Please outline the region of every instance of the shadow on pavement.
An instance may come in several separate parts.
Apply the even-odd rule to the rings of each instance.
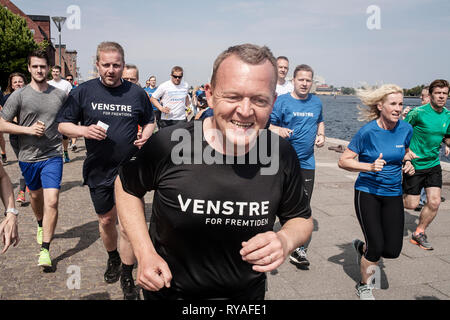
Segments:
[[[343,252],[339,254],[331,257],[327,261],[343,266],[343,271],[352,279],[356,282],[359,282],[361,278],[358,264],[356,262],[356,254],[354,249],[352,243],[337,245]],[[378,266],[379,266],[379,274],[373,278],[377,281],[377,276],[379,276],[380,286],[379,284],[380,289],[389,289],[389,283],[385,272],[384,271],[384,267],[383,259],[380,259]]]
[[[419,212],[417,212],[417,215],[412,214],[409,212],[405,210],[404,212],[405,216],[404,227],[404,231],[403,236],[407,236],[412,234],[415,231],[418,224]]]
[[[95,293],[81,297],[80,300],[111,300],[110,294],[106,292],[102,292],[100,293]]]
[[[100,238],[98,227],[98,221],[92,221],[80,226],[78,226],[71,229],[62,234],[55,234],[54,239],[61,238],[65,239],[70,238],[78,238],[80,239],[76,246],[68,250],[51,261],[53,265],[52,270],[54,272],[56,271],[58,262],[63,260],[76,254],[86,249],[90,246]]]

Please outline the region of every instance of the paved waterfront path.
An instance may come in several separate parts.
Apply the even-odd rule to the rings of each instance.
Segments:
[[[82,147],[76,153],[70,152],[71,162],[64,165],[64,170],[59,209],[59,218],[54,240],[51,245],[51,256],[56,267],[53,273],[44,273],[37,265],[39,246],[35,241],[36,223],[30,205],[20,207],[20,242],[17,248],[11,247],[6,254],[0,256],[0,299],[122,299],[119,283],[107,284],[102,280],[107,257],[99,236],[98,223],[90,200],[88,188],[82,185],[81,171],[86,149],[80,138],[77,144]],[[329,138],[324,148],[316,149],[316,180],[312,202],[314,230],[308,253],[311,264],[309,270],[300,270],[287,261],[274,272],[269,275],[267,299],[339,299],[352,300],[357,299],[354,288],[359,272],[351,242],[355,237],[363,238],[353,209],[353,185],[357,175],[337,168],[337,160],[341,154],[327,149],[345,142]],[[384,260],[381,264],[381,289],[373,291],[376,299],[450,299],[450,169],[447,165],[443,175],[444,180],[443,195],[448,200],[442,204],[438,215],[427,232],[435,250],[427,252],[409,243],[410,236],[417,224],[418,212],[405,211],[404,245],[401,256],[395,260]],[[9,162],[5,167],[16,190],[18,184],[19,170],[17,161],[7,140],[7,153]],[[78,270],[81,276],[80,289],[68,289],[67,281]],[[145,196],[147,218],[151,210],[152,193]]]

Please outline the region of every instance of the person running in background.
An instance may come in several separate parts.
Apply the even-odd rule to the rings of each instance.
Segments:
[[[402,196],[402,173],[414,174],[414,168],[410,161],[409,146],[413,130],[410,124],[400,120],[403,103],[403,89],[396,85],[386,84],[375,90],[361,90],[358,95],[364,105],[370,108],[361,110],[363,120],[370,121],[357,132],[340,158],[338,164],[340,168],[354,172],[360,172],[355,184],[355,192],[354,203],[357,217],[361,227],[365,240],[364,242],[358,239],[353,240],[353,246],[356,251],[360,268],[361,280],[357,286],[357,294],[361,300],[374,300],[372,284],[368,282],[381,257],[393,259],[398,257],[402,249],[404,222],[404,212]]]
[[[64,91],[68,95],[72,89],[72,84],[68,81],[64,80],[61,76],[61,67],[59,66],[53,66],[51,70],[52,78],[52,80],[48,81],[48,84],[60,89]],[[69,140],[67,136],[63,135],[62,140],[63,148],[64,162],[69,164],[70,160],[68,152]]]
[[[125,62],[125,55],[122,46],[115,42],[102,42],[97,46],[96,64],[100,77],[84,82],[71,92],[57,119],[59,123],[59,131],[71,137],[85,137],[87,155],[83,167],[83,183],[88,185],[90,194],[99,224],[99,231],[104,246],[108,254],[107,266],[104,275],[104,281],[108,283],[120,282],[125,299],[133,300],[138,299],[139,295],[135,287],[132,272],[135,259],[131,246],[119,219],[120,240],[119,244],[120,256],[118,250],[118,232],[116,227],[117,217],[114,188],[114,181],[116,177],[119,164],[133,155],[147,140],[153,132],[155,124],[152,109],[147,95],[142,88],[128,81],[122,79]],[[137,139],[138,125],[143,128],[141,138]]]
[[[38,226],[36,240],[41,246],[39,256],[38,265],[44,268],[52,268],[52,263],[49,252],[51,243],[55,230],[58,217],[58,206],[63,167],[61,144],[61,136],[57,129],[56,116],[67,97],[65,92],[48,84],[46,80],[49,69],[49,59],[45,51],[35,50],[28,57],[28,70],[32,76],[30,84],[12,93],[1,111],[0,126],[0,131],[7,132],[19,135],[19,165],[31,194],[31,205],[37,220]],[[17,124],[12,122],[17,117]]]
[[[69,145],[69,149],[73,150],[72,151],[72,152],[76,152],[77,150],[78,149],[76,144],[77,138],[72,138]],[[66,80],[72,85],[72,89],[76,88],[76,85],[74,83],[74,79],[72,74],[68,74],[65,80]]]
[[[314,186],[315,172],[314,146],[321,147],[325,144],[325,127],[322,112],[322,103],[318,97],[310,93],[312,87],[314,74],[313,70],[309,65],[301,64],[294,69],[293,80],[294,90],[289,94],[285,94],[277,97],[270,119],[270,129],[289,141],[296,151],[300,162],[301,171],[307,195],[311,201]],[[298,248],[291,254],[290,261],[294,264],[302,268],[307,268],[310,264],[306,254],[308,242],[306,245]]]
[[[429,86],[426,86],[422,89],[420,99],[421,97],[421,104],[422,106],[427,104],[431,102],[430,101]],[[426,193],[425,188],[422,188],[421,192],[419,205],[413,210],[417,211],[421,211],[426,202]],[[447,145],[443,144],[442,148],[443,150],[443,154],[447,156],[450,154],[450,149]],[[404,120],[411,109],[408,105],[403,111],[402,116],[402,120],[403,118]],[[445,202],[445,197],[444,199],[441,195],[441,202]]]
[[[176,66],[171,69],[171,79],[161,84],[153,94],[150,99],[151,103],[158,108],[161,112],[160,128],[173,125],[182,122],[186,122],[186,111],[190,105],[190,101],[188,93],[188,84],[184,81],[182,79],[184,75],[182,67]]]
[[[278,74],[276,90],[278,96],[280,96],[287,93],[291,93],[294,89],[294,87],[291,81],[287,80],[286,79],[289,69],[289,61],[287,57],[283,56],[279,56],[277,59],[277,68]]]
[[[3,106],[6,102],[10,95],[16,90],[21,88],[26,85],[26,77],[21,73],[16,72],[9,75],[8,84],[5,96],[1,104]],[[26,186],[25,179],[21,173],[19,180],[19,190],[17,195],[16,202],[22,204],[26,202]],[[10,134],[9,138],[11,146],[15,154],[17,159],[19,158],[19,139],[18,135]],[[16,120],[12,120],[16,123],[17,124]]]
[[[425,250],[434,250],[427,237],[425,231],[436,216],[441,202],[442,174],[442,170],[440,165],[439,154],[441,143],[445,142],[447,146],[450,146],[450,113],[445,107],[448,98],[449,88],[449,83],[445,80],[439,79],[434,81],[429,85],[430,103],[420,107],[415,108],[407,114],[405,121],[411,124],[414,130],[411,142],[411,149],[419,158],[411,160],[415,169],[415,173],[412,177],[405,176],[403,183],[404,195],[404,206],[408,209],[414,209],[418,206],[420,199],[420,193],[422,188],[426,189],[427,202],[420,213],[418,226],[412,234],[410,241],[414,244]]]
[[[152,95],[157,89],[156,82],[156,76],[152,75],[153,76],[150,76],[147,82],[148,82],[148,86],[145,88],[144,89],[147,93],[150,99]],[[161,112],[155,105],[151,104],[152,106],[158,128],[160,127],[159,122],[161,118]]]

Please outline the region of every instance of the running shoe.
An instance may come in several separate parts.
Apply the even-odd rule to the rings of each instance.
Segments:
[[[120,258],[109,258],[107,264],[107,269],[105,273],[104,274],[104,278],[105,282],[110,283],[114,283],[118,281],[120,277],[121,269],[121,262]]]
[[[360,265],[361,263],[361,257],[362,257],[360,249],[364,244],[364,242],[358,239],[354,239],[352,242],[352,245],[355,250],[357,254],[357,264]]]
[[[51,258],[50,257],[48,249],[42,248],[41,247],[39,255],[38,266],[40,266],[46,268],[51,268],[52,266]]]
[[[307,249],[306,249],[302,246],[298,248],[290,255],[290,261],[295,264],[302,267],[308,267],[310,264],[310,262],[308,261],[306,253]]]
[[[433,250],[433,248],[429,242],[428,243],[427,236],[426,237],[425,233],[420,233],[417,235],[416,236],[414,232],[411,237],[410,242],[413,244],[417,245],[421,248],[425,250]]]
[[[77,146],[78,145],[74,144],[70,147],[72,151],[72,152],[76,152],[77,148]]]
[[[43,228],[38,226],[37,229],[37,231],[36,240],[39,245],[42,245],[43,239]]]
[[[1,154],[2,159],[2,163],[5,164],[7,163],[7,158],[6,154]]]
[[[367,284],[363,285],[359,283],[358,284],[356,288],[356,293],[360,300],[375,300],[375,299],[372,292],[373,288],[369,285]]]
[[[25,196],[25,192],[23,191],[19,191],[17,196],[16,201],[17,202],[21,204],[25,202],[26,202]]]
[[[122,291],[124,295],[124,300],[140,300],[139,293],[134,283],[133,279],[130,275],[126,274],[122,274],[120,278],[120,283]]]
[[[419,205],[413,210],[418,212],[421,211],[424,205],[419,203]]]
[[[68,152],[66,151],[64,151],[64,163],[69,163],[70,161],[70,157],[69,159]]]

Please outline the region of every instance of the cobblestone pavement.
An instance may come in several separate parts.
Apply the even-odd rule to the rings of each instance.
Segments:
[[[19,208],[20,214],[20,244],[16,247],[11,247],[6,254],[0,255],[0,299],[59,299],[94,300],[123,299],[119,283],[107,284],[102,280],[108,258],[99,236],[98,223],[91,202],[88,188],[82,185],[82,164],[85,157],[84,143],[80,138],[76,144],[80,147],[76,153],[70,152],[71,163],[65,164],[59,206],[59,218],[54,239],[50,251],[55,267],[53,272],[45,273],[37,265],[39,247],[35,239],[37,225],[29,203]],[[317,151],[316,181],[312,204],[315,227],[308,253],[311,264],[309,270],[300,270],[287,261],[277,270],[269,275],[267,299],[355,299],[354,286],[358,278],[358,270],[351,246],[351,239],[362,236],[353,208],[353,186],[356,174],[337,169],[336,162],[340,154],[327,148],[332,145],[336,146],[339,141],[330,138],[325,147]],[[449,171],[444,171],[444,184],[443,194],[448,200],[442,204],[439,214],[429,230],[429,237],[436,249],[430,252],[426,252],[409,243],[409,238],[417,223],[418,212],[406,211],[403,252],[398,260],[384,260],[381,264],[381,290],[376,290],[374,294],[379,299],[450,299],[450,256],[449,235],[450,215]],[[7,140],[8,163],[5,167],[16,191],[18,186],[19,170],[17,161]],[[151,210],[152,194],[147,194],[145,198],[147,217]],[[80,277],[80,289],[74,288],[71,280],[79,272]]]

